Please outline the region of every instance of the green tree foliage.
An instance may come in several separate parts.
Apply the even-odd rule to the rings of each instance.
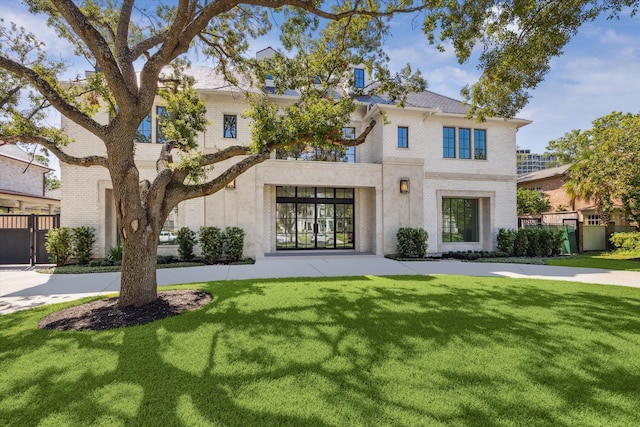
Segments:
[[[538,214],[550,211],[552,207],[549,201],[549,197],[546,194],[533,189],[519,188],[517,191],[517,214],[519,215]]]
[[[640,218],[640,114],[613,112],[608,115],[594,120],[591,129],[584,131],[575,130],[564,137],[549,144],[547,150],[567,163],[574,163],[569,170],[565,190],[573,197],[585,200],[593,200],[602,223],[609,226],[614,205],[621,205],[637,222]]]
[[[0,21],[0,143],[39,143],[67,164],[84,167],[97,166],[109,169],[123,250],[120,305],[142,305],[155,299],[157,286],[155,268],[158,237],[168,213],[181,201],[215,193],[249,168],[269,158],[272,150],[310,144],[320,147],[361,145],[376,123],[371,121],[360,136],[345,142],[340,131],[348,123],[358,95],[384,93],[402,105],[407,92],[425,88],[425,80],[408,66],[395,75],[389,71],[382,43],[389,34],[390,20],[396,14],[412,14],[421,21],[427,41],[441,50],[445,41],[451,41],[461,62],[468,61],[474,48],[480,48],[479,66],[483,73],[479,81],[461,92],[469,104],[469,115],[482,119],[489,116],[511,117],[528,102],[530,91],[543,79],[552,60],[582,24],[601,14],[614,15],[638,9],[638,0],[567,1],[427,0],[395,0],[356,2],[338,0],[333,2],[288,0],[260,1],[173,0],[162,2],[131,0],[23,0],[30,12],[44,17],[60,38],[72,44],[77,58],[85,58],[94,75],[70,83],[61,78],[65,64],[48,55],[44,42],[10,22]],[[213,154],[195,151],[196,137],[206,126],[205,109],[187,72],[189,55],[197,52],[232,84],[244,90],[252,108],[246,115],[252,120],[253,137],[250,144],[229,147]],[[166,139],[156,163],[157,177],[142,181],[134,160],[137,127],[149,114],[158,96],[168,108],[160,126]],[[50,127],[44,119],[51,108],[103,142],[105,148],[85,157],[71,156],[65,149],[70,139],[58,128]],[[246,57],[250,41],[271,31],[270,12],[281,13],[280,38],[286,51],[263,63]],[[277,105],[266,95],[252,89],[261,87],[268,74],[273,76],[278,91],[296,89],[300,98],[287,105]],[[372,77],[370,86],[353,91],[351,67],[361,63]],[[237,155],[242,159],[211,179],[206,179],[208,169]],[[93,117],[103,107],[111,114],[106,124]]]

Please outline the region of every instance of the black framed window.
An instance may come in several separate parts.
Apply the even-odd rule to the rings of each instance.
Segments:
[[[160,106],[156,106],[156,143],[165,143],[166,139],[162,131],[160,124],[163,119],[168,116],[168,111],[167,113],[166,107]]]
[[[443,157],[448,158],[455,158],[456,154],[455,145],[455,128],[451,127],[443,127]]]
[[[359,68],[355,68],[354,71],[354,77],[355,87],[358,88],[364,88],[365,86],[365,76],[364,69]]]
[[[237,115],[224,115],[223,119],[224,133],[224,138],[237,138]]]
[[[354,188],[310,187],[278,186],[276,190],[276,250],[297,249],[354,249]]]
[[[480,160],[487,160],[486,143],[486,130],[482,129],[474,129],[474,158]]]
[[[350,147],[346,147],[344,155],[342,157],[342,161],[350,163],[355,163],[355,145]],[[352,140],[356,138],[356,133],[354,127],[344,127],[342,130],[343,135],[343,139],[348,140]]]
[[[151,143],[152,139],[152,123],[151,116],[149,113],[142,121],[137,129],[136,134],[134,138],[134,142],[139,143]]]
[[[398,148],[408,148],[408,127],[400,127],[399,125],[398,130],[398,140],[397,144]]]
[[[479,242],[479,220],[478,209],[479,203],[478,199],[446,198],[442,198],[442,242]]]
[[[462,159],[471,159],[471,133],[470,129],[460,128],[458,134],[458,145],[459,157]]]

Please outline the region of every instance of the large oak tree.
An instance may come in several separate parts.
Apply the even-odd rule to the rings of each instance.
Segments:
[[[527,103],[530,91],[543,79],[552,57],[557,56],[581,24],[603,13],[614,16],[626,7],[637,8],[638,1],[620,0],[587,1],[581,0],[335,0],[168,0],[161,2],[126,0],[23,0],[30,13],[43,14],[58,35],[74,46],[77,57],[86,59],[97,72],[84,81],[63,82],[65,64],[47,57],[45,43],[7,21],[0,25],[0,143],[37,143],[47,148],[63,162],[79,166],[107,167],[112,180],[123,249],[120,305],[142,305],[156,299],[156,252],[159,233],[170,210],[183,200],[213,194],[249,168],[269,158],[274,148],[292,149],[301,144],[341,145],[362,143],[376,123],[372,121],[354,141],[342,141],[341,130],[356,107],[356,96],[369,92],[383,93],[401,103],[407,92],[424,88],[424,80],[407,67],[395,76],[389,72],[383,46],[391,16],[410,13],[420,20],[427,41],[439,49],[444,41],[451,40],[460,62],[468,61],[474,48],[480,49],[481,80],[461,92],[469,104],[469,114],[480,119],[489,116],[511,117]],[[205,110],[185,69],[191,52],[198,50],[229,82],[247,89],[261,87],[267,74],[273,76],[278,90],[295,89],[300,96],[288,107],[280,108],[253,90],[247,90],[253,133],[251,144],[230,147],[211,154],[194,155],[196,136],[206,127]],[[141,182],[134,160],[134,138],[140,122],[149,114],[158,95],[163,98],[168,113],[161,125],[166,139],[157,162],[157,175],[154,180]],[[64,152],[69,140],[61,130],[43,125],[47,109],[54,109],[104,142],[105,151],[86,157],[73,157]],[[271,30],[268,12],[276,11],[284,21],[279,29],[285,53],[263,63],[246,57],[249,41]],[[360,91],[339,91],[351,82],[350,68],[354,64],[364,64],[376,83]],[[207,178],[206,168],[239,155],[239,161],[212,179]],[[103,107],[111,113],[108,123],[100,123],[92,117]]]

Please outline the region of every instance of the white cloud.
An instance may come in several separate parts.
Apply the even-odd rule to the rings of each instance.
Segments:
[[[46,20],[43,15],[36,15],[29,13],[24,7],[16,6],[12,7],[3,8],[3,17],[6,22],[14,22],[17,26],[25,28],[25,30],[34,34],[40,40],[45,42],[47,51],[51,57],[67,58],[73,55],[73,47],[68,41],[60,39],[53,29],[46,25]]]

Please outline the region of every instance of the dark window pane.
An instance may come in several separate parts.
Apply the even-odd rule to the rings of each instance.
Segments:
[[[486,147],[486,130],[476,129],[474,132],[474,158],[477,159],[484,160],[487,158]]]
[[[156,143],[164,143],[166,139],[161,129],[160,123],[169,116],[168,115],[166,108],[159,105],[156,109]]]
[[[398,147],[401,148],[408,148],[408,128],[406,127],[398,127]]]
[[[224,115],[223,119],[224,129],[224,138],[237,138],[237,115]]]
[[[443,127],[443,157],[448,158],[455,158],[455,129],[451,127]]]
[[[459,141],[458,139],[459,147],[459,157],[463,159],[471,159],[471,136],[470,129],[459,129]]]
[[[479,242],[479,234],[478,199],[466,199],[442,198],[442,238],[443,242]]]
[[[364,69],[356,68],[354,69],[354,73],[355,87],[358,88],[364,88],[365,86],[365,80]]]
[[[145,117],[138,127],[134,140],[137,143],[150,143],[152,139],[151,133],[152,129],[151,114]]]

